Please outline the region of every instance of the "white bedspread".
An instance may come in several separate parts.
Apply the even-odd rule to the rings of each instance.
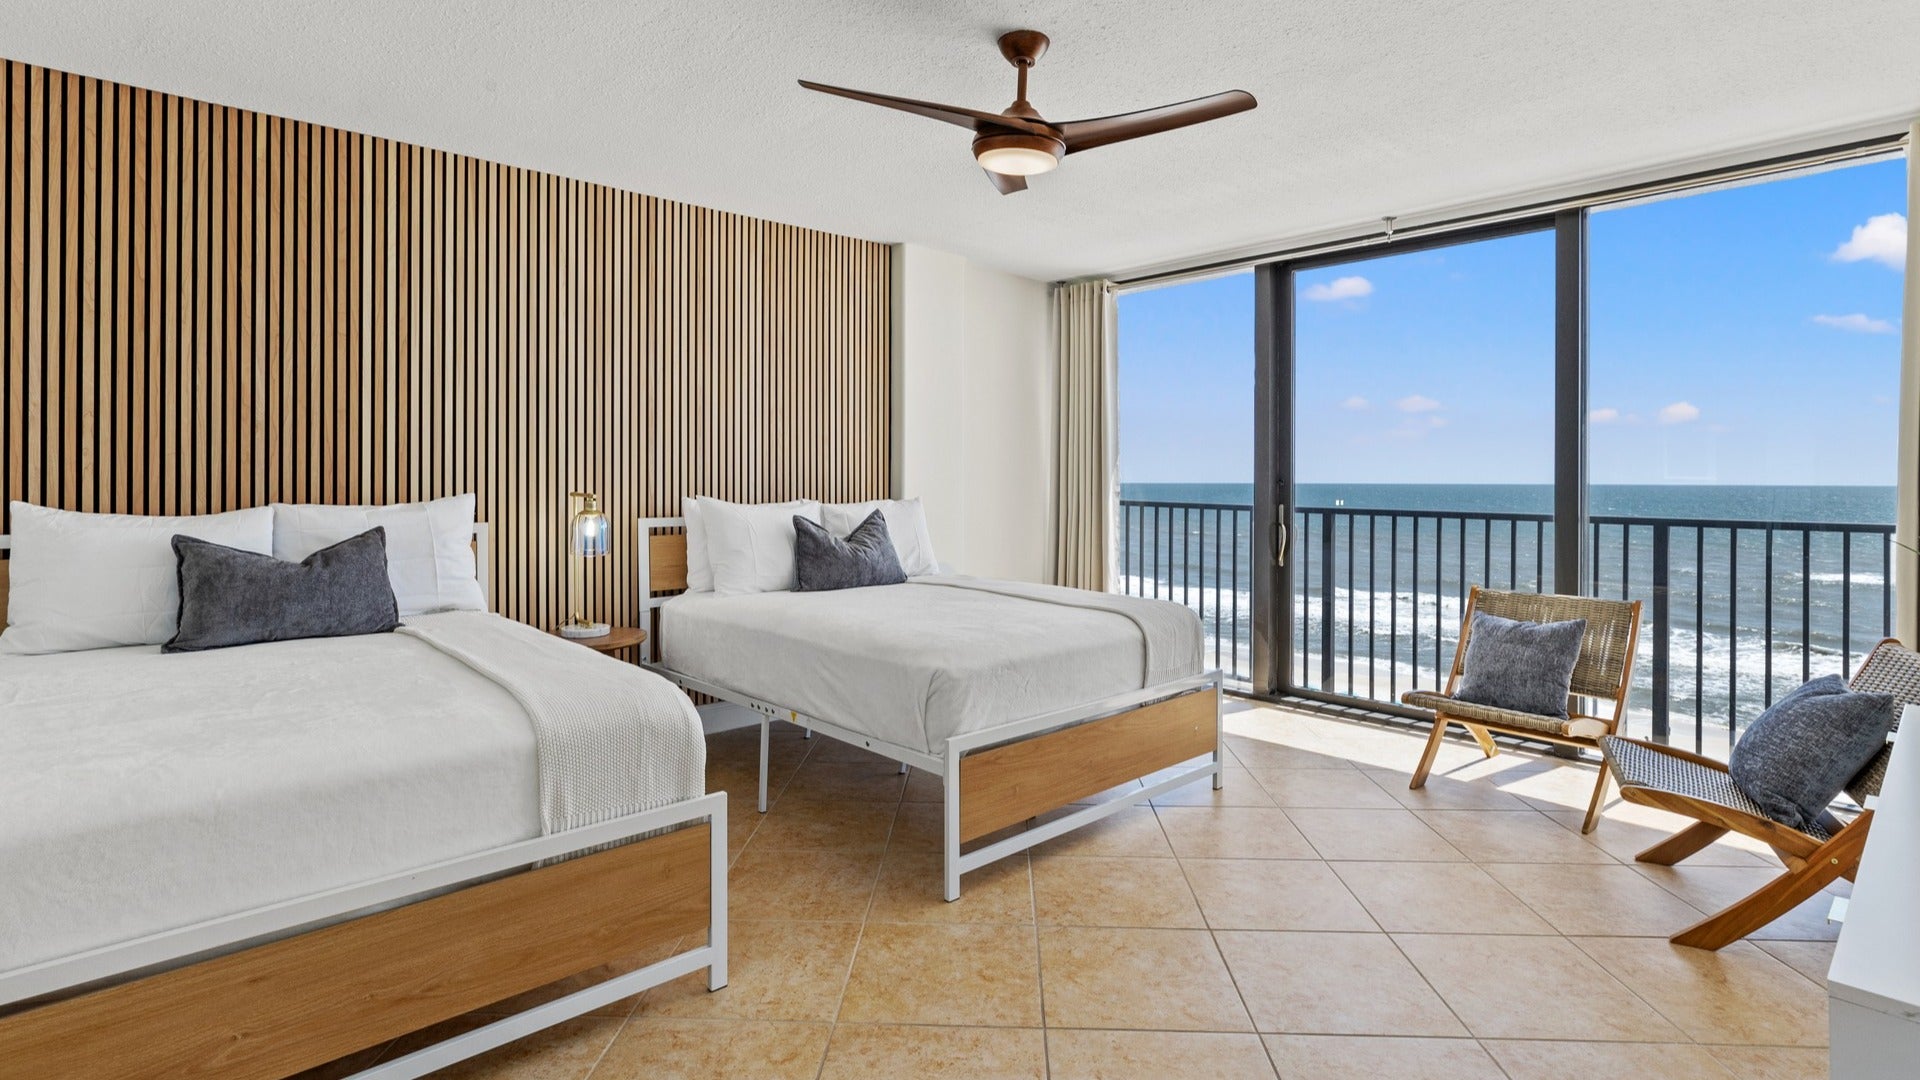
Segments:
[[[543,832],[560,832],[640,812],[703,792],[705,767],[704,741],[698,716],[688,698],[658,676],[625,664],[613,665],[590,649],[515,623],[516,632],[503,632],[503,620],[483,612],[449,612],[410,619],[398,632],[421,640],[483,674],[514,696],[533,723],[537,749]]]
[[[1198,618],[1186,607],[1169,602],[955,576],[915,578],[903,585],[812,593],[779,592],[729,596],[684,593],[662,607],[660,655],[665,666],[911,749],[942,754],[947,738],[1201,672],[1202,636]]]
[[[542,834],[536,736],[527,714],[508,691],[420,640],[396,634],[276,643],[166,657],[152,646],[33,657],[0,657],[0,972]],[[688,708],[677,730],[658,733],[704,754],[697,718]],[[644,694],[666,684],[630,666],[594,656]],[[662,801],[702,794],[698,780],[659,794]],[[502,635],[538,633],[489,615]]]

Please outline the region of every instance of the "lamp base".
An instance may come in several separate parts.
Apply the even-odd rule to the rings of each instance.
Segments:
[[[584,639],[602,637],[610,633],[611,626],[604,623],[578,623],[571,622],[560,625],[559,630],[560,636],[571,639]]]

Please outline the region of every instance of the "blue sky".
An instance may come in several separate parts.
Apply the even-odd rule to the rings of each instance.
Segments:
[[[1892,160],[1597,212],[1591,216],[1591,476],[1594,483],[1889,484],[1894,482],[1905,162]],[[1552,236],[1542,233],[1343,264],[1297,275],[1299,479],[1305,483],[1543,483],[1551,481],[1553,287]],[[1253,280],[1251,273],[1123,295],[1120,299],[1120,474],[1123,482],[1249,482],[1252,474]]]

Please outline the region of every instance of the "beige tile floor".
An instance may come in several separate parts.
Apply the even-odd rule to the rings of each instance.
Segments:
[[[966,877],[960,902],[940,901],[939,783],[830,740],[775,736],[773,812],[752,812],[754,732],[713,737],[709,785],[733,795],[732,985],[710,994],[697,974],[448,1070],[443,1076],[555,1080],[665,1080],[683,1077],[850,1078],[1405,1077],[1799,1078],[1825,1076],[1826,1001],[1822,981],[1835,937],[1822,896],[1751,940],[1713,954],[1669,946],[1664,937],[1759,883],[1775,863],[1757,846],[1721,842],[1677,870],[1633,865],[1632,854],[1678,824],[1661,814],[1615,802],[1595,835],[1578,834],[1593,767],[1521,752],[1484,760],[1469,744],[1448,745],[1426,791],[1405,789],[1422,737],[1404,728],[1236,703],[1227,720],[1232,756],[1224,790],[1186,789]]]

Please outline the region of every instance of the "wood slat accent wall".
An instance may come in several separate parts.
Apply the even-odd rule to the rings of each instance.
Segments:
[[[684,493],[752,500],[881,498],[888,482],[890,253],[886,246],[706,209],[429,149],[5,61],[0,229],[5,239],[0,471],[8,498],[72,509],[157,514],[212,512],[273,502],[384,503],[474,491],[495,538],[494,596],[502,613],[546,626],[564,617],[566,492],[597,491],[614,525],[614,556],[594,563],[588,580],[596,614],[632,621],[635,517],[676,513]]]

